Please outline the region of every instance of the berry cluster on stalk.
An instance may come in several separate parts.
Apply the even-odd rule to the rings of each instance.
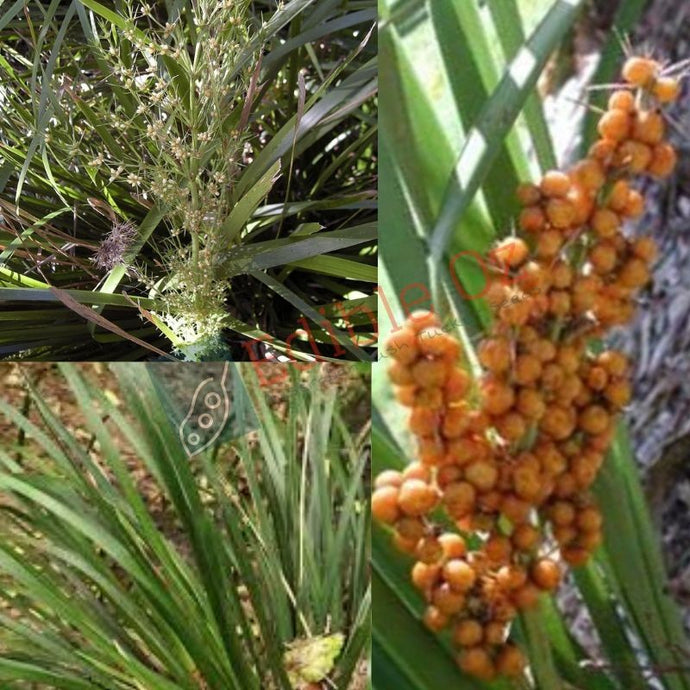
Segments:
[[[522,674],[527,663],[522,651],[509,640],[510,625],[520,611],[536,606],[540,593],[558,588],[563,565],[582,566],[602,541],[602,517],[590,490],[613,439],[617,416],[631,398],[627,359],[620,351],[592,349],[591,341],[633,317],[635,293],[648,282],[656,250],[651,237],[629,238],[623,231],[624,222],[643,213],[644,198],[631,184],[641,174],[662,178],[672,173],[677,154],[665,138],[666,123],[660,107],[678,97],[678,82],[652,60],[637,57],[628,59],[622,72],[627,86],[614,91],[597,127],[600,137],[584,159],[566,171],[548,171],[537,184],[522,184],[516,192],[523,208],[519,219],[520,235],[502,241],[490,251],[486,298],[495,315],[491,329],[477,349],[483,374],[474,382],[463,365],[460,343],[445,331],[433,312],[414,312],[385,346],[393,361],[388,371],[399,402],[411,409],[408,425],[417,442],[417,459],[401,471],[386,470],[377,477],[371,506],[375,518],[392,527],[396,546],[416,559],[410,577],[428,603],[423,620],[432,631],[450,629],[462,670],[482,679]]]

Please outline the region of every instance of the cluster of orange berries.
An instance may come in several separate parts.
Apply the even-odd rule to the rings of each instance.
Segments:
[[[522,674],[526,661],[520,649],[508,641],[510,623],[520,611],[536,606],[541,591],[552,591],[560,585],[561,564],[583,565],[602,540],[602,516],[589,492],[613,438],[617,415],[631,398],[627,359],[617,351],[592,352],[589,341],[633,316],[635,292],[648,281],[656,247],[650,238],[629,239],[621,231],[625,220],[642,214],[643,198],[629,183],[635,174],[668,175],[675,164],[675,151],[663,140],[665,127],[658,106],[677,97],[678,83],[662,76],[658,63],[630,57],[623,71],[630,88],[615,91],[598,127],[601,136],[584,159],[567,172],[548,171],[537,185],[521,184],[517,195],[523,207],[519,222],[524,236],[506,239],[492,250],[486,297],[495,314],[493,326],[477,350],[483,373],[475,383],[466,371],[459,342],[443,330],[435,313],[416,311],[386,344],[393,362],[388,371],[400,403],[411,408],[408,427],[417,439],[417,460],[400,472],[387,470],[377,477],[371,506],[375,518],[393,528],[396,546],[416,558],[411,578],[428,603],[424,621],[434,632],[451,627],[461,669],[481,679]]]

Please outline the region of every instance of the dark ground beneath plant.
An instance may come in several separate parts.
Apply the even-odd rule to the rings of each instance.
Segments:
[[[670,138],[679,154],[679,164],[674,175],[664,183],[645,182],[643,186],[647,200],[646,211],[633,231],[654,236],[660,249],[652,284],[640,297],[637,317],[631,325],[614,333],[610,342],[627,353],[633,365],[634,401],[626,413],[634,449],[647,495],[652,518],[657,528],[669,576],[669,587],[682,613],[687,630],[690,635],[690,269],[690,118],[690,79],[685,79],[680,100],[670,110]],[[663,61],[676,63],[690,58],[690,3],[673,0],[650,0],[630,39],[637,54],[650,54]],[[586,18],[576,34],[571,62],[576,72],[565,89],[559,92],[550,108],[555,120],[562,108],[568,109],[574,92],[577,99],[586,99],[585,89],[620,2],[608,0],[589,0]],[[597,654],[598,644],[596,633],[580,602],[575,587],[566,587],[560,597],[578,637],[592,654]]]

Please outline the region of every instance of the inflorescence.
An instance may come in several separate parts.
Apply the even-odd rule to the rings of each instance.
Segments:
[[[617,417],[632,397],[626,357],[616,350],[595,351],[590,342],[633,317],[635,293],[648,282],[657,247],[650,237],[629,238],[623,231],[624,221],[641,216],[644,198],[630,183],[637,176],[667,177],[674,168],[677,153],[665,139],[666,124],[660,107],[677,99],[680,86],[652,59],[631,57],[624,66],[625,87],[614,91],[597,127],[600,137],[584,159],[565,172],[549,170],[538,183],[518,187],[520,236],[504,239],[489,254],[491,269],[485,296],[495,315],[493,325],[477,351],[483,374],[474,381],[463,364],[460,342],[443,330],[435,313],[417,311],[389,339],[386,350],[394,360],[388,371],[399,402],[411,409],[408,427],[417,440],[417,459],[400,472],[387,469],[377,477],[371,506],[375,518],[393,528],[395,545],[415,558],[410,578],[428,603],[423,620],[432,631],[451,630],[461,669],[481,679],[522,675],[527,661],[518,646],[508,640],[511,623],[520,611],[535,607],[541,593],[557,589],[564,565],[582,566],[602,541],[602,516],[590,490],[612,441]]]

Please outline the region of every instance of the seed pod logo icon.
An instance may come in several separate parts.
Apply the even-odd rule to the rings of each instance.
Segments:
[[[202,381],[196,388],[187,414],[181,423],[179,429],[180,439],[190,457],[199,453],[212,444],[219,436],[226,424],[230,414],[230,400],[226,386],[229,364],[225,363],[220,378],[212,376]]]

